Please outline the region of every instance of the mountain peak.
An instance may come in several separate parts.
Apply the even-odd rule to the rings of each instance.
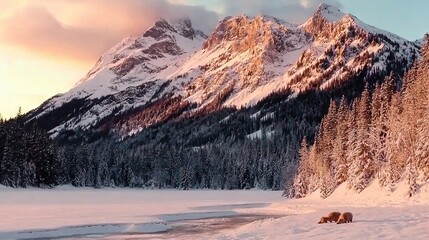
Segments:
[[[230,16],[223,19],[217,26],[213,33],[212,33],[204,44],[204,49],[209,49],[222,43],[230,42],[235,42],[233,48],[242,50],[262,43],[268,43],[265,45],[272,45],[277,43],[281,44],[277,40],[283,41],[280,36],[287,35],[286,32],[296,30],[297,26],[276,18],[259,14],[256,16],[249,16],[241,13],[240,15],[232,17]]]
[[[389,37],[395,39],[395,41],[403,42],[404,39],[396,35],[367,24],[358,19],[357,17],[351,14],[347,14],[340,11],[337,7],[322,3],[315,12],[311,18],[299,27],[310,33],[315,37],[323,37],[329,41],[329,40],[337,35],[341,32],[346,32],[350,30],[349,27],[352,26],[361,30],[367,33],[375,34],[376,35],[381,34]]]
[[[299,27],[306,31],[312,33],[316,37],[320,35],[324,35],[328,34],[333,31],[334,25],[338,24],[346,15],[346,14],[342,12],[337,8],[328,4],[322,3],[315,12],[312,17],[308,20],[302,25]]]
[[[341,20],[344,17],[345,13],[341,12],[337,7],[330,5],[329,5],[325,3],[321,3],[313,16],[314,17],[321,17],[328,21],[329,22],[337,22]]]
[[[171,25],[172,25],[179,34],[187,38],[192,39],[195,37],[199,36],[205,38],[207,38],[203,32],[198,30],[195,30],[193,27],[191,19],[188,17],[184,17],[186,18],[180,18],[172,21]]]
[[[181,18],[174,20],[176,21],[172,21],[173,23],[178,24],[184,27],[191,28],[192,28],[192,22],[190,18],[188,17],[183,17],[185,18]]]
[[[200,31],[193,28],[190,18],[182,18],[176,19],[169,21],[163,18],[159,18],[154,24],[154,25],[147,30],[143,35],[143,37],[151,37],[155,39],[158,39],[168,32],[172,32],[177,33],[187,38],[192,39],[197,36],[201,37],[206,38],[204,34]]]
[[[325,3],[324,4],[323,2],[319,4],[317,10],[317,11],[322,10],[341,11],[338,8],[332,5]]]
[[[175,32],[177,31],[172,27],[168,21],[162,18],[159,18],[154,24],[154,25],[147,30],[143,35],[143,37],[151,37],[155,39],[157,39],[168,31]]]

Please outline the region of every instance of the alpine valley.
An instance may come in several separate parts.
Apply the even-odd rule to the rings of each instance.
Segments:
[[[286,189],[288,193],[296,183],[301,141],[314,142],[321,123],[330,106],[343,102],[348,110],[364,91],[375,92],[381,84],[389,82],[394,91],[401,91],[404,84],[404,75],[421,57],[422,41],[409,41],[396,35],[369,25],[350,14],[346,14],[332,6],[321,4],[311,18],[299,26],[268,16],[259,15],[254,17],[243,15],[228,17],[220,21],[212,33],[207,35],[194,27],[189,19],[170,20],[160,19],[142,34],[125,39],[101,56],[93,68],[68,92],[56,95],[23,117],[26,125],[37,125],[47,131],[57,146],[56,184],[72,184],[76,186],[123,186],[127,187],[241,189],[245,188]]]

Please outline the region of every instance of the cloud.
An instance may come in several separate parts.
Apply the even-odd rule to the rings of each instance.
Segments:
[[[0,44],[20,48],[47,57],[60,58],[79,61],[93,61],[115,44],[125,37],[142,33],[158,18],[171,18],[190,17],[195,26],[207,31],[218,21],[218,15],[199,6],[176,5],[164,0],[94,0],[90,1],[78,0],[71,1],[65,0],[58,0],[54,2],[47,0],[31,1],[22,0],[17,2],[12,13],[5,14],[0,11]]]
[[[260,13],[270,15],[296,23],[300,23],[306,20],[314,11],[321,0],[213,0],[209,1],[197,0],[75,0],[40,0],[36,1],[28,0],[14,0],[2,5],[0,9],[0,44],[22,49],[29,52],[38,54],[44,58],[62,59],[93,62],[99,56],[125,37],[142,33],[158,18],[164,18],[171,19],[183,17],[190,17],[195,27],[209,34],[221,17],[243,13],[254,15]],[[325,0],[325,2],[340,6],[337,0]]]
[[[106,47],[105,45],[115,39],[113,33],[112,36],[100,29],[93,29],[86,27],[78,27],[64,26],[51,14],[44,8],[36,6],[31,6],[20,9],[11,17],[3,21],[0,28],[1,34],[1,41],[11,45],[18,46],[27,50],[42,53],[45,55],[60,55],[65,58],[75,58],[84,59],[91,58],[94,54],[98,54],[102,49]]]

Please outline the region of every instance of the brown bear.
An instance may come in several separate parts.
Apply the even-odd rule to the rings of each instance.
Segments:
[[[318,224],[326,223],[330,220],[329,219],[328,217],[321,217],[320,222],[319,220]]]
[[[353,218],[353,214],[349,212],[345,212],[341,214],[337,222],[337,224],[348,223],[348,222],[352,222]]]
[[[340,212],[333,212],[329,213],[327,217],[321,217],[320,222],[319,220],[319,224],[323,223],[327,223],[328,221],[332,223],[333,222],[337,222],[338,219],[341,214]]]

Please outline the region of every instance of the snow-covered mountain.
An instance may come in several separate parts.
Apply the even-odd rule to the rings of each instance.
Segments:
[[[101,56],[95,65],[82,80],[77,83],[70,91],[53,97],[39,107],[34,115],[36,118],[65,107],[76,101],[80,102],[71,107],[70,111],[62,112],[67,114],[64,119],[58,122],[57,130],[64,128],[69,129],[80,127],[87,128],[96,122],[111,114],[119,109],[124,111],[131,108],[137,107],[160,97],[162,91],[174,91],[174,86],[169,86],[168,89],[164,89],[169,85],[170,73],[176,71],[191,54],[198,50],[207,37],[200,31],[193,29],[190,19],[183,19],[170,23],[163,19],[160,19],[142,35],[125,39]]]
[[[55,96],[30,113],[30,119],[47,118],[52,135],[64,129],[90,128],[115,116],[117,117],[132,110],[141,114],[123,119],[117,127],[132,131],[164,120],[171,115],[178,116],[186,112],[191,113],[203,109],[209,111],[223,107],[233,106],[238,108],[255,104],[272,93],[287,88],[297,93],[312,89],[327,89],[343,84],[354,77],[386,73],[396,68],[408,68],[419,54],[420,43],[406,40],[393,34],[363,23],[353,15],[343,13],[336,8],[322,3],[312,17],[302,25],[298,26],[269,16],[261,16],[251,17],[242,15],[224,18],[209,36],[205,36],[202,32],[193,28],[191,21],[187,19],[171,22],[161,19],[140,36],[125,39],[102,56],[90,72],[68,92]],[[156,111],[146,111],[156,104],[163,106]],[[131,128],[127,121],[133,121]],[[173,110],[180,106],[180,111]]]

